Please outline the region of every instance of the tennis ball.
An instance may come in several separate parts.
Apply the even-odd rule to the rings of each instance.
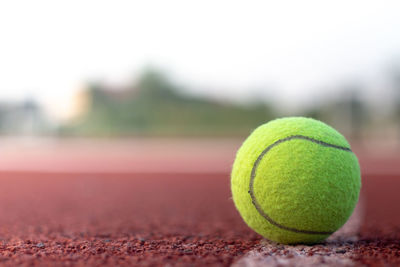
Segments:
[[[334,129],[320,121],[302,117],[288,117],[274,120],[258,127],[245,141],[238,151],[231,174],[231,187],[233,199],[237,209],[248,226],[269,240],[286,244],[292,244],[301,243],[308,244],[320,242],[337,230],[347,221],[353,211],[358,200],[361,185],[360,170],[356,155],[352,152],[350,146],[344,137]]]

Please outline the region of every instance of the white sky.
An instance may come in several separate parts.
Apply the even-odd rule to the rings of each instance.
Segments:
[[[0,99],[19,99],[30,95],[44,103],[55,115],[64,115],[70,111],[70,97],[88,81],[99,80],[111,83],[124,83],[130,81],[139,70],[150,64],[168,70],[177,80],[189,85],[198,93],[212,94],[219,97],[241,98],[257,94],[269,95],[277,93],[263,92],[261,88],[279,89],[279,97],[306,100],[319,90],[322,86],[355,79],[374,81],[395,57],[400,58],[400,1],[367,1],[363,0],[343,1],[237,1],[229,0],[175,1],[123,1],[113,0],[25,1],[0,1]]]

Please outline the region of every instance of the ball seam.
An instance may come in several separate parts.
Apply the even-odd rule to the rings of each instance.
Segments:
[[[349,152],[353,153],[350,148],[345,147],[329,143],[306,136],[300,135],[293,135],[276,141],[272,144],[265,148],[257,158],[252,168],[248,193],[250,194],[252,200],[252,204],[253,204],[260,215],[265,218],[268,222],[277,227],[285,230],[297,233],[301,233],[315,235],[330,235],[335,231],[322,231],[304,230],[286,226],[279,223],[275,221],[265,212],[263,210],[257,200],[254,193],[254,182],[256,175],[256,171],[258,166],[260,162],[267,153],[274,147],[284,142],[296,139],[304,140],[308,141],[327,147],[329,147]]]

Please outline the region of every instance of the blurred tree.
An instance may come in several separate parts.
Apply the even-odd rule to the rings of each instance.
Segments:
[[[363,100],[361,94],[362,90],[361,86],[351,85],[349,86],[345,86],[338,90],[342,94],[337,94],[336,98],[329,98],[320,101],[315,105],[303,111],[302,115],[320,120],[333,125],[340,131],[354,140],[362,141],[363,133],[370,120],[369,108]]]
[[[368,119],[368,110],[361,98],[359,87],[349,88],[349,97],[346,104],[348,105],[350,116],[350,122],[351,128],[352,138],[361,141],[363,129]]]
[[[394,88],[393,100],[394,100],[394,117],[393,121],[396,123],[398,130],[398,134],[400,138],[400,66],[399,66],[392,72]]]
[[[154,135],[227,135],[248,134],[249,130],[275,117],[271,107],[263,103],[242,105],[186,95],[183,90],[170,81],[163,73],[150,69],[142,74],[137,83],[130,87],[122,90],[113,90],[98,84],[91,84],[88,90],[91,106],[76,122],[63,126],[63,132],[67,134],[112,135],[147,134]]]

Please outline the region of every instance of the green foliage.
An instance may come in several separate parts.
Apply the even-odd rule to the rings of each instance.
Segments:
[[[184,95],[181,90],[166,78],[163,74],[152,70],[145,72],[134,86],[125,90],[113,91],[100,85],[91,85],[88,92],[91,104],[90,109],[75,122],[64,127],[61,133],[76,135],[98,135],[102,136],[141,135],[237,135],[247,134],[249,130],[273,118],[272,110],[265,104],[242,105],[231,103]]]

